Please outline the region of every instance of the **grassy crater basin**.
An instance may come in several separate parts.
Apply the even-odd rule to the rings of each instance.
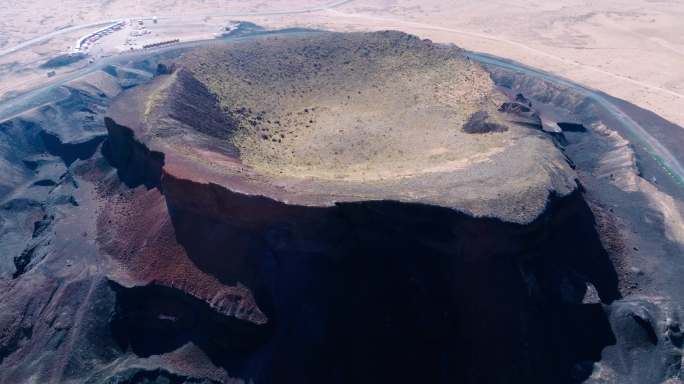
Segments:
[[[293,204],[328,205],[343,201],[392,200],[448,206],[478,216],[493,216],[521,223],[532,219],[542,211],[549,193],[566,194],[575,189],[574,174],[560,152],[543,132],[512,123],[498,109],[508,99],[496,89],[486,70],[468,59],[459,47],[438,44],[399,32],[339,33],[320,32],[280,35],[224,42],[189,52],[175,64],[172,73],[114,103],[109,115],[118,122],[132,128],[138,139],[166,155],[165,171],[198,181],[215,183],[237,192],[261,195]]]

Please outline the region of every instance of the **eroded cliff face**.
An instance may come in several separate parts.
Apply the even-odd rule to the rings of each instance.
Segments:
[[[108,134],[107,139],[102,148],[102,153],[106,157],[110,164],[117,168],[117,172],[121,180],[128,185],[133,186],[143,184],[148,188],[152,188],[158,186],[161,175],[161,168],[163,164],[163,153],[149,150],[144,144],[138,142],[134,137],[133,131],[129,128],[118,124],[109,118],[105,116],[105,124]]]
[[[504,67],[488,67],[495,82],[504,88],[509,95],[524,93],[533,108],[539,111],[544,129],[560,128],[566,154],[575,161],[578,178],[587,189],[587,200],[596,217],[601,238],[618,273],[620,290],[624,297],[605,307],[617,343],[604,349],[600,363],[595,364],[593,372],[587,383],[679,383],[682,377],[682,336],[681,317],[684,292],[681,276],[684,270],[679,260],[683,247],[681,206],[678,201],[682,195],[681,183],[658,161],[649,161],[655,157],[634,129],[640,127],[649,135],[656,137],[675,155],[683,139],[681,128],[674,130],[671,123],[626,103],[564,82],[554,83],[549,76],[533,77]]]
[[[161,170],[161,179],[141,180],[142,184],[159,185],[176,240],[193,266],[227,286],[246,286],[267,320],[260,325],[220,311],[194,310],[189,314],[159,316],[161,306],[189,309],[185,291],[197,298],[190,285],[166,291],[153,287],[118,289],[119,313],[115,326],[121,339],[132,340],[134,353],[142,354],[171,352],[186,341],[194,341],[218,365],[226,368],[232,375],[261,382],[441,382],[488,383],[518,382],[537,383],[578,381],[587,376],[604,347],[615,341],[601,303],[583,303],[589,285],[595,287],[602,301],[608,303],[619,297],[616,274],[596,233],[592,214],[579,191],[563,197],[551,196],[543,213],[529,225],[512,224],[491,218],[475,218],[447,208],[385,201],[341,203],[331,207],[298,206],[234,192],[216,184],[195,182]],[[129,140],[114,140],[107,144],[114,157],[142,144],[129,135]],[[159,301],[163,304],[151,306],[140,303]]]

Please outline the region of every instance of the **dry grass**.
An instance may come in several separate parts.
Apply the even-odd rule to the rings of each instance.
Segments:
[[[463,125],[476,111],[487,110],[493,117],[502,100],[486,72],[463,57],[457,48],[445,48],[397,32],[369,35],[324,35],[283,40],[274,39],[234,46],[223,50],[215,49],[205,50],[187,58],[186,66],[218,96],[221,103],[241,124],[232,141],[239,149],[244,163],[266,174],[283,174],[297,177],[362,181],[412,176],[422,173],[455,170],[486,159],[492,154],[501,152],[511,138],[510,134],[468,135],[461,130]]]

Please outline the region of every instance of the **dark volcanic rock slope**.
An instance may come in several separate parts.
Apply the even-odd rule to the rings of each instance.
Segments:
[[[624,114],[635,108],[621,101],[615,104],[599,103],[601,95],[589,97],[585,89],[569,86],[564,80],[554,84],[547,75],[536,77],[500,67],[491,67],[492,78],[511,96],[522,92],[528,97],[527,101],[540,116],[545,129],[553,129],[552,122],[558,122],[565,148],[565,152],[574,160],[580,181],[586,189],[585,196],[596,216],[602,240],[619,273],[619,286],[625,297],[606,307],[617,344],[605,348],[600,362],[596,364],[587,383],[679,383],[682,377],[682,335],[680,323],[684,300],[683,269],[679,259],[684,250],[679,230],[682,226],[681,207],[682,185],[648,153],[647,146],[630,142],[640,143],[640,139],[624,123]],[[661,127],[672,128],[671,124],[656,116],[640,113],[627,115],[635,119],[652,135],[661,135]],[[667,131],[669,146],[682,139],[681,129]],[[618,114],[611,113],[610,108],[618,108]]]

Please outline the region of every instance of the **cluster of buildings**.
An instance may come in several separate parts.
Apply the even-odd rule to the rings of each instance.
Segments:
[[[131,50],[135,50],[138,45],[136,42],[137,39],[146,35],[151,34],[151,31],[145,27],[144,19],[140,19],[136,20],[131,20],[131,25],[133,26],[133,30],[130,32],[129,36],[126,40],[124,45],[128,47]],[[152,18],[153,23],[158,23],[158,19],[155,15]]]
[[[138,23],[138,27],[132,31],[130,32],[129,36],[126,40],[126,45],[134,45],[134,43],[135,39],[151,33],[148,29],[146,29],[141,19]]]
[[[73,50],[75,53],[87,51],[89,47],[102,37],[122,29],[126,25],[126,21],[118,21],[106,27],[90,33],[78,39],[75,45]]]

